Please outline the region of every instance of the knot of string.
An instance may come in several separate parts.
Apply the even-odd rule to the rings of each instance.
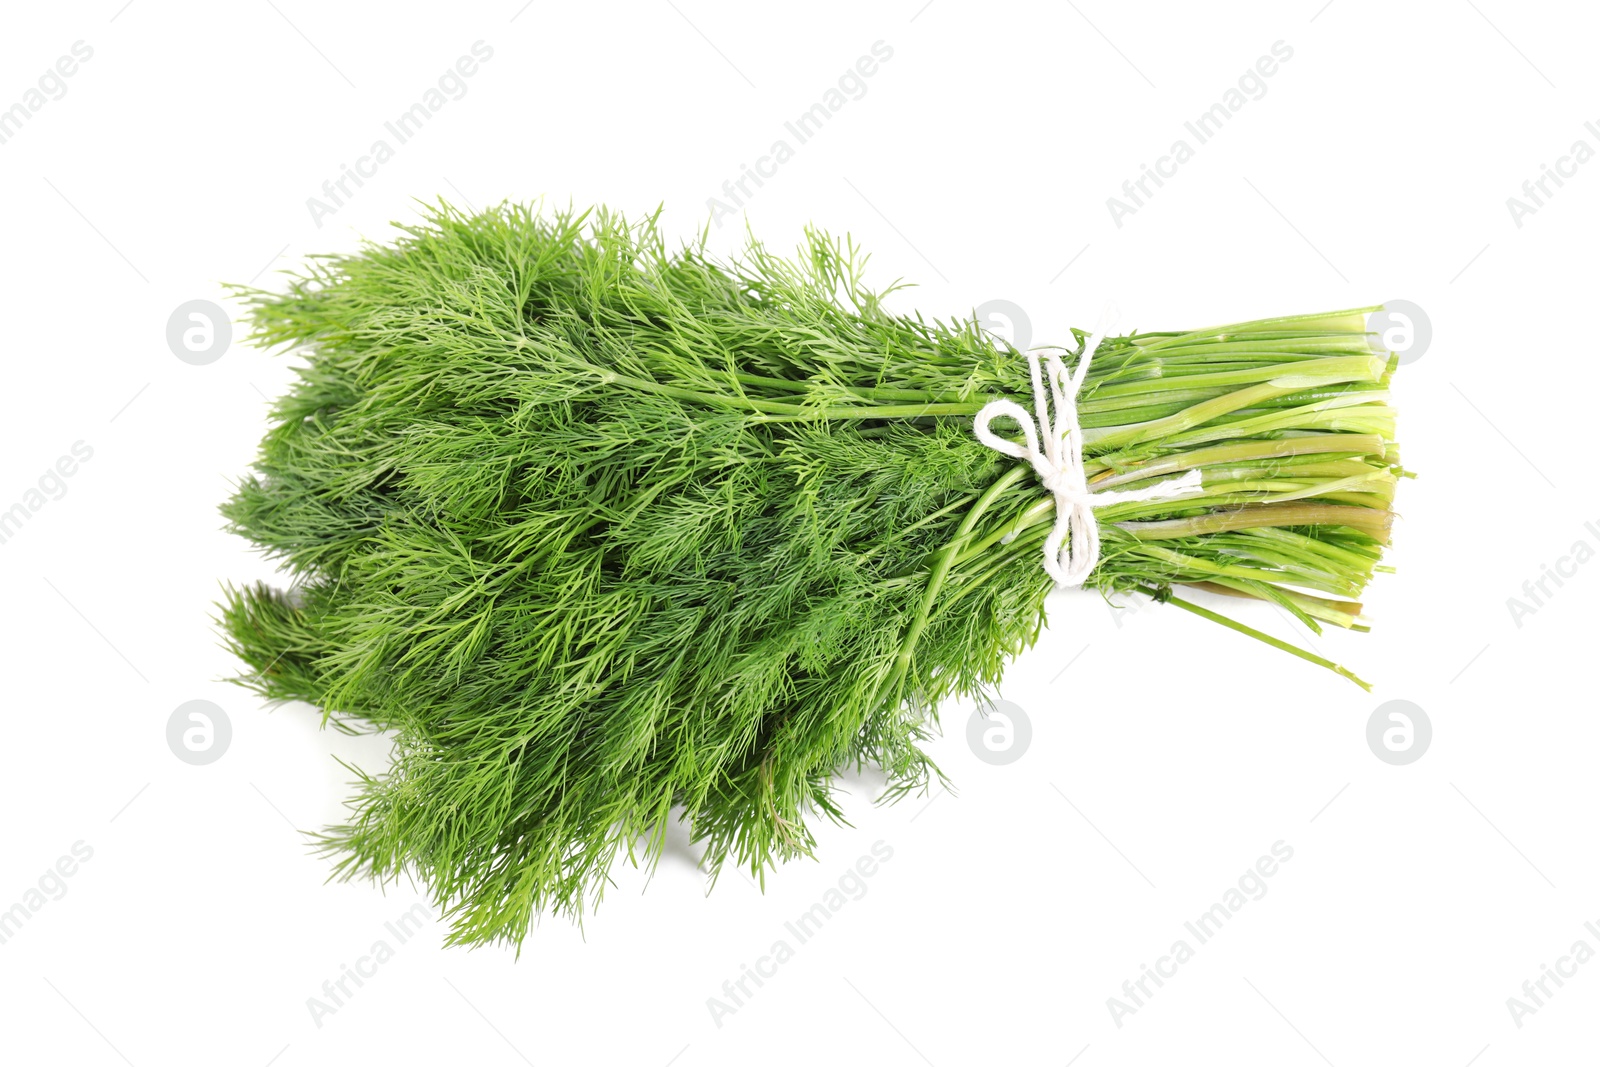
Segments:
[[[979,442],[1009,457],[1028,460],[1054,502],[1055,522],[1043,548],[1043,567],[1060,587],[1080,587],[1094,570],[1099,558],[1099,528],[1092,509],[1118,503],[1179,497],[1201,487],[1201,473],[1197,470],[1147,487],[1121,491],[1090,492],[1083,462],[1083,437],[1076,401],[1103,335],[1088,337],[1082,357],[1070,375],[1058,351],[1027,352],[1035,411],[1033,415],[1011,399],[997,399],[985,405],[975,416],[974,432]],[[999,436],[989,426],[999,416],[1008,416],[1022,428],[1023,444]]]

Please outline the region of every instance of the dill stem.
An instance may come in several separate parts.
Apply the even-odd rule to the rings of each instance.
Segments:
[[[962,398],[954,392],[931,393],[926,391],[899,389],[881,386],[866,387],[841,387],[844,392],[869,400],[893,400],[926,403],[962,403]],[[815,387],[813,382],[763,376],[745,372],[735,372],[733,376],[740,384],[752,385],[787,392],[804,393]]]
[[[1322,667],[1350,680],[1368,692],[1372,689],[1371,685],[1342,666],[1299,647],[1271,636],[1237,621],[1172,595],[1146,588],[1140,589],[1159,601],[1163,600],[1200,617],[1219,624],[1293,655],[1303,660]]]
[[[1108,488],[1153,477],[1168,475],[1203,466],[1322,453],[1384,455],[1385,447],[1382,436],[1373,435],[1341,434],[1259,441],[1247,440],[1182,452],[1155,460],[1131,463],[1121,467],[1107,464],[1106,457],[1085,461],[1092,489]]]
[[[994,481],[966,514],[953,537],[940,553],[931,572],[916,615],[908,628],[894,663],[892,673],[879,693],[879,702],[886,696],[893,705],[899,704],[901,687],[917,642],[930,617],[934,603],[955,561],[962,542],[969,536],[984,513],[997,499],[1031,471],[1030,467],[1016,464]]]
[[[987,402],[889,404],[858,407],[812,406],[757,399],[742,395],[722,394],[664,384],[595,365],[582,360],[572,359],[571,363],[595,375],[604,385],[616,385],[714,407],[759,413],[763,422],[916,418],[932,416],[973,416]]]

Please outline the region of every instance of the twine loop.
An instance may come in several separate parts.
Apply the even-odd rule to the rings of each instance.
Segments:
[[[1089,336],[1081,359],[1070,375],[1058,351],[1027,352],[1035,411],[1033,415],[1011,399],[997,399],[985,405],[975,416],[974,433],[981,443],[1007,456],[1028,461],[1054,500],[1055,522],[1043,548],[1043,567],[1060,588],[1082,586],[1098,564],[1100,531],[1092,509],[1118,503],[1176,498],[1202,487],[1201,472],[1190,469],[1184,476],[1134,490],[1091,492],[1083,464],[1083,435],[1077,408],[1077,398],[1103,334]],[[1015,420],[1023,430],[1023,444],[997,435],[989,425],[999,415]]]

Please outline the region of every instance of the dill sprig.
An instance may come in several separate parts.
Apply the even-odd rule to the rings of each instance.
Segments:
[[[795,260],[752,243],[737,263],[718,262],[701,241],[669,253],[655,216],[636,222],[603,210],[546,214],[515,204],[469,215],[442,204],[388,243],[316,259],[280,293],[241,288],[259,344],[302,349],[296,384],[277,404],[256,465],[223,509],[232,527],[289,568],[293,588],[229,588],[221,621],[253,687],[270,699],[309,701],[340,729],[392,732],[395,759],[380,775],[357,770],[348,822],[320,835],[342,877],[419,875],[450,922],[453,943],[520,942],[539,913],[581,915],[601,897],[617,855],[652,865],[672,817],[688,821],[713,876],[731,861],[757,874],[814,846],[808,818],[842,819],[829,783],[843,766],[878,765],[894,798],[943,779],[922,749],[943,700],[992,694],[1006,663],[1038,639],[1051,582],[1037,563],[1053,510],[1029,468],[976,442],[971,418],[989,399],[1029,395],[1027,362],[968,319],[945,322],[891,312],[862,278],[867,258],[850,242],[811,230]],[[1365,629],[1358,598],[1387,544],[1398,464],[1387,386],[1397,360],[1373,348],[1361,309],[1174,333],[1136,333],[1103,341],[1080,399],[1091,485],[1131,488],[1198,468],[1205,495],[1105,507],[1096,590],[1146,592],[1347,675],[1344,669],[1172,594],[1181,585],[1272,601],[1307,625]]]

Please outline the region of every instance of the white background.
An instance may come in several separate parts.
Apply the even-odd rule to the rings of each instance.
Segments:
[[[1600,961],[1585,965],[1518,1027],[1505,1002],[1600,924],[1593,662],[1600,561],[1586,564],[1518,627],[1506,602],[1580,540],[1600,549],[1595,467],[1594,243],[1600,163],[1585,165],[1518,227],[1505,203],[1598,120],[1594,15],[1575,4],[1452,3],[926,3],[355,4],[104,2],[11,9],[0,45],[0,108],[12,105],[80,39],[94,54],[0,151],[6,341],[0,510],[18,502],[77,440],[94,454],[0,551],[7,689],[0,910],[20,901],[79,840],[94,853],[0,950],[0,1058],[14,1063],[133,1064],[531,1063],[704,1064],[1470,1064],[1573,1063],[1594,1054]],[[444,950],[432,921],[319,1027],[307,1005],[422,895],[335,883],[298,834],[338,818],[346,775],[332,755],[381,768],[385,746],[317,731],[311,708],[266,708],[240,688],[208,618],[221,581],[269,577],[271,568],[221,530],[217,507],[250,461],[290,362],[238,344],[208,367],[180,363],[164,338],[174,308],[373,235],[438,194],[477,208],[508,198],[664,212],[667,230],[688,237],[707,221],[707,204],[879,40],[893,58],[747,202],[749,226],[776,248],[793,247],[810,220],[871,249],[878,282],[919,281],[895,306],[945,317],[1000,298],[1027,308],[1037,341],[1060,340],[1114,299],[1126,325],[1163,329],[1408,298],[1429,311],[1434,342],[1395,382],[1408,481],[1391,563],[1368,599],[1375,631],[1313,642],[1376,683],[1373,693],[1169,608],[1118,616],[1090,594],[1054,598],[1049,632],[1010,672],[1003,694],[1031,718],[1032,746],[1009,767],[981,763],[964,740],[970,707],[949,707],[936,753],[961,794],[874,809],[869,781],[850,785],[852,827],[824,832],[818,858],[771,875],[765,896],[733,872],[709,896],[685,849],[667,857],[651,882],[627,867],[585,931],[547,920],[522,952]],[[1294,50],[1266,87],[1120,228],[1105,203],[1280,40]],[[454,99],[319,228],[305,204],[480,39],[494,52]],[[1106,1005],[1280,839],[1294,854],[1225,928],[1119,1028]],[[880,839],[894,855],[839,914],[719,1027],[706,1005]],[[1389,699],[1413,700],[1433,721],[1432,748],[1409,767],[1380,763],[1364,740],[1368,716]],[[232,720],[231,748],[209,767],[180,763],[164,740],[168,716],[191,699],[216,701]],[[1273,609],[1231,606],[1255,626],[1291,636]],[[733,252],[746,212],[711,236]]]

